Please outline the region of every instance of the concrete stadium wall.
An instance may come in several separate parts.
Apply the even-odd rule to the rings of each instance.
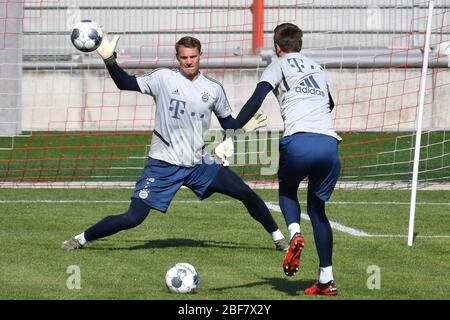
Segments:
[[[173,0],[114,0],[94,2],[90,0],[59,0],[55,1],[26,1],[23,16],[23,42],[24,62],[33,64],[45,61],[51,64],[63,59],[75,59],[79,54],[70,43],[68,34],[72,25],[81,19],[89,18],[104,25],[111,34],[121,33],[118,51],[124,58],[129,57],[144,61],[167,58],[167,52],[173,56],[173,44],[181,36],[191,34],[201,39],[205,53],[215,51],[219,57],[250,54],[252,39],[252,24],[251,1],[227,0],[216,1],[204,0],[189,1]],[[16,119],[21,119],[22,131],[51,130],[146,130],[151,128],[154,109],[152,97],[118,91],[105,70],[54,70],[24,70],[20,88],[15,91],[21,100],[22,112],[15,112]],[[272,30],[279,22],[294,22],[304,30],[304,49],[336,49],[348,47],[406,48],[423,44],[427,7],[427,1],[397,0],[341,0],[331,4],[330,0],[265,0],[265,25],[264,48],[272,48]],[[373,72],[369,70],[347,69],[331,69],[327,71],[330,88],[338,105],[334,113],[336,127],[341,130],[409,130],[414,127],[421,69],[395,69]],[[433,69],[429,85],[436,89],[427,91],[424,121],[424,128],[450,128],[449,100],[450,96],[448,69]],[[232,106],[236,114],[251,94],[262,70],[228,70],[210,69],[208,73],[223,83]],[[449,39],[449,14],[436,15],[433,24],[432,45]],[[278,105],[271,94],[262,108],[269,114],[269,128],[283,128]],[[435,0],[436,13],[448,11],[450,0]],[[3,2],[0,6],[6,13],[11,7]],[[219,127],[215,119],[212,127]],[[3,71],[3,59],[0,63]]]
[[[146,130],[153,128],[154,106],[153,97],[133,92],[118,91],[106,71],[67,71],[38,72],[26,71],[23,78],[23,106],[22,127],[24,131],[41,130]],[[333,112],[336,128],[340,130],[411,130],[415,126],[420,76],[420,69],[392,70],[385,70],[377,72],[358,72],[350,69],[344,70],[330,69],[327,74],[329,86],[337,105]],[[450,129],[450,73],[439,69],[431,69],[428,80],[423,127],[427,129]],[[253,92],[262,70],[244,70],[237,72],[210,71],[209,75],[222,82],[231,105],[236,115]],[[268,115],[270,129],[282,129],[283,125],[280,115],[278,103],[271,93],[263,104],[263,109]],[[212,128],[219,128],[218,123],[213,116]]]
[[[25,5],[24,33],[24,48],[39,50],[43,48],[59,50],[74,50],[67,36],[73,24],[81,19],[89,18],[106,27],[109,33],[119,33],[124,35],[121,40],[121,48],[124,52],[137,51],[143,52],[153,48],[172,48],[175,41],[184,35],[189,34],[199,37],[205,45],[207,51],[210,46],[227,50],[233,50],[237,47],[251,50],[252,34],[252,22],[251,1],[227,0],[216,1],[204,0],[189,1],[171,0],[157,0],[151,1],[139,0],[123,1],[119,0],[99,1],[84,0],[78,1],[60,0],[40,3],[30,2]],[[411,32],[417,32],[425,30],[427,10],[427,1],[417,0],[343,0],[332,2],[328,0],[265,0],[265,30],[264,47],[272,48],[271,32],[276,25],[282,22],[290,22],[298,24],[304,31],[305,46],[324,48],[351,46],[369,47],[404,46],[411,42],[408,36]],[[435,7],[439,10],[447,10],[450,6],[449,0],[435,0]],[[436,17],[433,27],[448,26],[448,17],[443,21]],[[434,35],[432,43],[439,42],[441,35]],[[419,43],[424,39],[419,32],[415,40]]]

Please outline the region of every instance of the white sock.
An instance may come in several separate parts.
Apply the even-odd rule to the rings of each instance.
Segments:
[[[80,244],[83,245],[87,243],[87,241],[84,236],[84,232],[80,234],[75,236],[74,238],[77,239]]]
[[[280,240],[284,238],[284,236],[281,232],[280,229],[277,229],[277,230],[271,233],[272,240],[275,241]]]
[[[288,227],[288,228],[290,235],[290,239],[292,239],[292,238],[296,233],[300,233],[300,224],[298,223],[291,223]]]
[[[334,280],[332,270],[332,266],[327,266],[329,267],[323,267],[325,268],[320,267],[320,272],[319,283],[323,283],[323,284],[327,283],[332,280]]]

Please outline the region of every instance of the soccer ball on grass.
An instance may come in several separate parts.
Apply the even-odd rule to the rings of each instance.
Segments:
[[[98,25],[98,24],[90,20],[82,20],[73,26],[71,33],[71,41],[74,46],[79,50],[83,52],[90,52],[96,50],[101,43],[103,37],[103,33],[102,29]]]
[[[165,277],[166,285],[170,292],[175,293],[197,293],[199,281],[199,277],[197,272],[195,268],[191,264],[187,263],[178,263],[170,268],[167,272]]]

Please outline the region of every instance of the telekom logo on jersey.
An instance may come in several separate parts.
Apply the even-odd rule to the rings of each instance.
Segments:
[[[297,68],[297,71],[303,73],[304,71],[302,70],[306,67],[302,64],[299,64],[298,59],[294,58],[288,58],[287,60],[291,67],[296,68]],[[303,63],[302,59],[301,61],[300,59],[301,63]]]
[[[173,112],[170,117],[177,119],[181,119],[180,118],[179,116],[184,114],[185,112],[186,101],[171,98],[170,103],[169,111]],[[203,119],[205,114],[201,113],[192,112],[191,111],[190,116],[194,118],[198,115],[198,119]]]
[[[186,102],[182,100],[173,99],[173,97],[170,102],[170,104],[169,111],[173,111],[173,114],[170,116],[173,118],[180,119],[179,117],[180,113],[181,115],[184,114],[185,110],[185,106]]]

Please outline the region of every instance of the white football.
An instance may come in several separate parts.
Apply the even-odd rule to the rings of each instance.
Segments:
[[[73,26],[71,33],[71,41],[74,46],[79,50],[83,52],[90,52],[96,50],[101,43],[103,36],[102,29],[98,25],[98,24],[90,20],[82,20]]]
[[[196,270],[191,264],[187,263],[178,263],[167,271],[165,278],[166,285],[170,292],[175,293],[196,293],[198,289],[199,281],[199,276]]]

